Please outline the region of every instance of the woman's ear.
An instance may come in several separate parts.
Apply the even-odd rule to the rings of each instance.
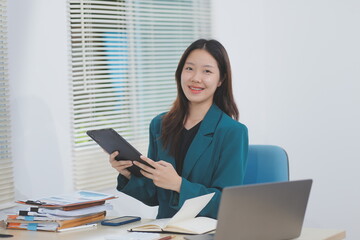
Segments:
[[[227,74],[226,76],[226,72],[224,75],[220,80],[217,86],[218,87],[220,87],[226,78]]]

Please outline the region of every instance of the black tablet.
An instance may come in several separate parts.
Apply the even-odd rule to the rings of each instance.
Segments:
[[[153,167],[139,157],[143,154],[138,151],[112,128],[106,128],[108,129],[90,130],[85,133],[89,136],[109,154],[113,154],[112,153],[118,150],[119,154],[115,159],[119,161],[124,160],[129,160],[138,161],[148,166]],[[128,168],[129,171],[136,176],[143,176],[140,172],[140,168],[134,165]]]

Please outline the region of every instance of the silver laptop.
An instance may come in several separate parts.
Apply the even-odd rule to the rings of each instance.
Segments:
[[[234,187],[224,188],[223,191],[219,209],[217,228],[215,234],[188,236],[184,239],[195,240],[243,240],[279,240],[292,239],[300,236],[306,209],[311,188],[312,180],[304,180],[263,184],[247,185]]]

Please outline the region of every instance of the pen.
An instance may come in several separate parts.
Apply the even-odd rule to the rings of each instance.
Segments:
[[[169,240],[176,237],[177,236],[175,236],[169,235],[171,236],[166,236],[159,239],[157,240]]]
[[[74,230],[85,229],[94,227],[98,226],[97,225],[95,222],[94,224],[90,224],[82,225],[74,227],[66,228],[58,230],[58,232],[62,232]]]
[[[0,238],[9,238],[14,236],[10,234],[0,234]]]

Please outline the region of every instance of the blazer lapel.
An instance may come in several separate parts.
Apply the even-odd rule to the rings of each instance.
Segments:
[[[200,157],[210,144],[212,142],[213,134],[222,115],[222,111],[214,104],[213,104],[205,116],[195,137],[189,148],[184,161],[184,167],[182,173],[182,177],[187,178],[196,162],[198,161]]]

